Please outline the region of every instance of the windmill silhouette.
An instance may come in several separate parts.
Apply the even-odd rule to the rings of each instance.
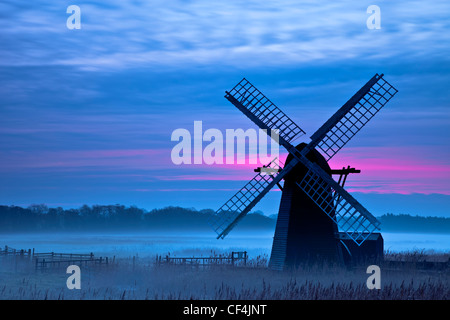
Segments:
[[[398,91],[380,76],[376,74],[358,91],[326,122],[312,135],[309,143],[301,143],[294,147],[291,142],[306,133],[244,77],[232,90],[226,92],[225,97],[260,128],[272,132],[270,136],[290,152],[283,167],[278,159],[274,159],[264,167],[255,169],[257,175],[252,179],[222,206],[216,212],[209,222],[219,238],[224,238],[249,211],[277,184],[281,188],[280,182],[284,179],[280,204],[269,265],[272,269],[281,270],[287,267],[296,266],[305,261],[314,262],[320,261],[345,262],[361,253],[379,253],[381,244],[381,256],[383,241],[381,235],[374,232],[379,229],[380,222],[343,188],[347,175],[360,171],[349,167],[334,171],[329,167],[328,162]],[[340,175],[338,183],[332,177],[333,173]],[[278,130],[276,135],[270,130]],[[373,241],[371,245],[362,245]]]

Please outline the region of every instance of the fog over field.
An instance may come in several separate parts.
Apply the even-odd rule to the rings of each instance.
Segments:
[[[121,257],[137,256],[142,257],[153,257],[157,254],[162,255],[169,253],[178,256],[209,256],[212,252],[226,254],[232,251],[247,251],[251,258],[261,255],[270,255],[273,238],[273,231],[262,230],[260,231],[238,231],[228,236],[224,239],[216,239],[213,232],[200,231],[196,232],[174,231],[122,232],[40,233],[20,234],[3,234],[0,238],[0,247],[6,245],[18,249],[29,249],[34,248],[36,252],[50,252],[93,253],[98,256]],[[450,234],[404,233],[398,233],[384,232],[383,234],[385,250],[393,252],[423,250],[438,252],[450,252]]]

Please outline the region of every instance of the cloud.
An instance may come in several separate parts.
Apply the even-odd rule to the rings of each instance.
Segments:
[[[2,4],[6,12],[14,13],[7,16],[0,22],[2,45],[0,50],[1,66],[61,65],[75,67],[82,70],[106,70],[148,66],[180,67],[187,64],[204,65],[216,64],[236,66],[281,65],[303,64],[311,62],[326,63],[355,59],[362,60],[396,58],[410,59],[420,57],[448,59],[449,22],[444,12],[450,11],[450,4],[446,1],[438,1],[430,5],[418,0],[410,3],[384,2],[379,4],[382,10],[382,29],[374,31],[366,29],[366,7],[351,1],[332,2],[326,1],[279,1],[275,2],[245,1],[212,2],[205,0],[188,2],[176,1],[127,2],[115,0],[105,4],[98,2],[80,3],[82,15],[82,30],[66,30],[65,21],[68,17],[62,4],[51,4],[40,1],[20,5],[11,0]]]

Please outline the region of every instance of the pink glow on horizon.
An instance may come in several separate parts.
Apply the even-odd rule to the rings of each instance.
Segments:
[[[231,191],[237,191],[237,189],[229,188],[212,189],[210,188],[169,188],[165,189],[136,189],[133,191],[144,192],[156,192],[154,191],[161,192],[197,192],[226,191],[226,192]]]
[[[330,161],[330,165],[334,168],[341,168],[349,165],[361,170],[360,174],[349,176],[347,190],[355,192],[398,193],[404,194],[419,193],[429,194],[433,193],[450,194],[450,187],[449,183],[450,173],[450,167],[446,161],[427,147],[421,148],[398,147],[394,148],[390,147],[367,147],[363,148],[348,148],[342,151],[334,158]]]
[[[242,175],[233,175],[227,174],[222,176],[218,175],[212,175],[214,174],[209,175],[200,174],[196,175],[188,175],[166,176],[156,176],[157,179],[164,181],[247,181],[251,179],[254,175],[252,176],[246,175],[248,176]]]
[[[108,175],[123,179],[131,176],[129,170],[142,171],[138,178],[150,177],[165,181],[240,181],[244,184],[256,175],[254,169],[268,163],[248,164],[248,156],[245,164],[189,164],[176,165],[172,163],[170,156],[171,149],[116,149],[112,150],[103,150],[49,151],[35,152],[31,151],[11,152],[3,156],[1,170],[5,171],[43,169],[56,171],[73,171],[82,172],[86,175]],[[421,148],[403,147],[347,147],[340,151],[330,162],[330,166],[334,169],[350,166],[361,170],[361,174],[349,175],[346,184],[346,190],[353,192],[399,193],[403,194],[418,193],[437,193],[450,195],[450,165],[448,160],[431,147],[426,146]],[[288,154],[280,153],[280,158],[283,164]]]
[[[433,152],[424,147],[420,149],[405,147],[367,147],[363,148],[347,148],[334,157],[329,164],[334,169],[350,166],[361,170],[360,174],[348,176],[346,187],[347,191],[366,193],[398,193],[402,194],[421,193],[428,194],[437,193],[450,195],[450,165],[438,156],[432,156]],[[247,181],[254,176],[253,169],[261,165],[241,164],[215,164],[209,166],[203,164],[198,167],[208,167],[212,169],[208,174],[176,176],[181,180],[238,180]],[[287,154],[280,154],[283,163]]]
[[[195,192],[199,191],[202,192],[219,191],[232,192],[236,192],[241,189],[237,188],[220,188],[216,189],[206,188],[168,188],[166,189],[136,189],[133,191],[144,192]],[[270,190],[272,191],[279,192],[282,191],[278,188],[274,188]]]

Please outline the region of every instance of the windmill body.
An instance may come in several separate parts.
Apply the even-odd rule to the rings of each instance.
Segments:
[[[310,261],[315,262],[338,262],[347,261],[370,251],[372,247],[379,250],[380,237],[375,234],[379,227],[379,221],[343,188],[347,174],[357,171],[350,168],[340,171],[341,176],[338,183],[330,176],[336,171],[329,167],[328,162],[398,91],[380,76],[376,74],[359,90],[326,122],[312,135],[310,143],[302,143],[294,147],[291,143],[305,132],[256,88],[244,78],[231,91],[227,91],[225,97],[260,128],[271,133],[271,137],[290,152],[283,168],[276,158],[260,170],[254,170],[259,173],[222,206],[216,212],[210,223],[219,238],[224,238],[249,211],[276,185],[280,186],[280,182],[284,179],[284,183],[269,267],[278,271]],[[341,184],[342,175],[346,175]]]
[[[307,194],[296,185],[303,179],[308,169],[300,163],[284,178],[284,182],[272,249],[270,258],[269,267],[273,269],[282,269],[285,265],[294,267],[304,263],[330,262],[328,263],[342,262],[343,257],[339,241],[335,236],[338,232],[337,226]],[[326,172],[331,176],[331,169],[322,155],[314,149],[306,156],[310,161],[317,164]],[[303,143],[295,147],[300,151],[307,145]],[[292,156],[288,156],[286,163],[291,162]],[[332,197],[332,193],[329,189],[329,197]]]

